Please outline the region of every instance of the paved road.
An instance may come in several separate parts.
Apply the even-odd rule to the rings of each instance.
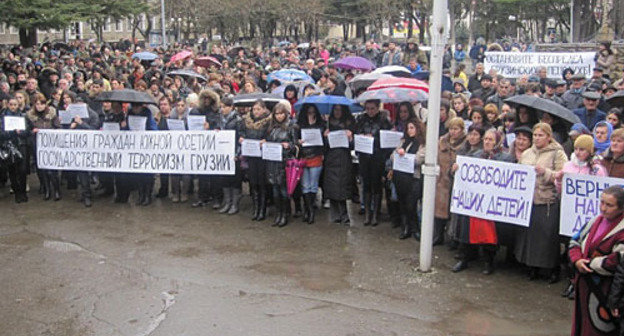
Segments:
[[[491,276],[482,276],[480,262],[458,275],[448,271],[455,261],[446,247],[435,247],[434,272],[423,274],[416,271],[418,246],[416,240],[398,241],[398,231],[385,222],[376,228],[363,227],[359,216],[354,213],[355,223],[349,228],[323,221],[328,212],[321,211],[318,224],[310,225],[296,222],[282,229],[272,228],[269,221],[251,222],[245,212],[235,216],[219,215],[208,209],[192,209],[189,205],[158,201],[150,207],[112,204],[109,200],[97,200],[93,208],[87,209],[73,200],[76,196],[66,193],[64,200],[43,202],[34,194],[28,204],[15,205],[10,197],[0,198],[0,300],[0,335],[61,335],[65,336],[92,335],[162,336],[181,335],[255,335],[565,335],[569,333],[572,303],[558,296],[564,283],[549,286],[544,281],[528,282],[521,270],[501,267]],[[243,208],[249,210],[249,199],[244,199]]]

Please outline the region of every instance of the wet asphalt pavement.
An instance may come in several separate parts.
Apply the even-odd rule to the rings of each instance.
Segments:
[[[189,203],[173,204],[167,200],[158,200],[150,207],[138,207],[133,204],[113,204],[111,199],[97,199],[90,210],[76,202],[76,192],[65,192],[62,202],[42,201],[40,196],[31,192],[29,204],[15,204],[9,196],[0,198],[0,335],[57,335],[61,336],[98,335],[157,336],[242,335],[267,336],[296,335],[568,335],[571,321],[572,302],[559,296],[565,282],[549,286],[545,281],[529,282],[520,268],[509,266],[499,259],[497,271],[489,277],[481,274],[482,262],[472,263],[468,270],[454,275],[449,269],[456,261],[446,247],[434,247],[434,271],[424,274],[417,271],[419,244],[414,240],[398,241],[399,231],[385,222],[374,228],[364,227],[355,207],[351,206],[352,228],[328,222],[328,210],[320,210],[315,224],[309,226],[296,219],[283,229],[270,227],[272,216],[262,222],[251,222],[249,196],[243,199],[241,213],[233,216],[221,215],[209,208],[193,209]]]

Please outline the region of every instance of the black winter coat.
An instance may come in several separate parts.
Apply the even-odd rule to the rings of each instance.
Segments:
[[[267,142],[272,142],[281,143],[285,142],[289,144],[289,149],[282,149],[282,162],[274,161],[266,161],[266,176],[268,183],[276,185],[285,185],[286,181],[285,170],[285,166],[286,160],[293,158],[296,151],[295,146],[297,137],[295,128],[286,120],[283,125],[272,125],[268,132],[266,139]]]
[[[365,134],[372,134],[374,138],[374,147],[372,155],[363,153],[359,153],[360,156],[372,157],[376,160],[381,160],[382,163],[387,159],[392,151],[392,149],[380,149],[380,130],[392,130],[392,124],[384,112],[380,112],[373,118],[369,117],[368,114],[364,113],[359,116],[356,123],[355,133],[364,135]]]
[[[353,178],[352,176],[353,166],[350,148],[330,148],[327,145],[324,161],[323,193],[326,198],[333,200],[338,200],[342,201],[351,198],[352,194]],[[329,120],[329,131],[346,130],[354,132],[355,126],[353,118],[340,121]]]

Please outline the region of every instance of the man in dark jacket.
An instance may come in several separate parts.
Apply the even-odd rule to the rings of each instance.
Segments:
[[[601,97],[600,93],[593,91],[585,91],[582,95],[583,99],[583,103],[584,107],[573,110],[573,113],[577,115],[581,120],[581,121],[588,129],[593,130],[594,126],[600,121],[605,120],[607,114],[597,108],[599,101]]]
[[[579,73],[572,76],[572,83],[569,90],[566,91],[561,97],[564,103],[565,107],[571,110],[579,108],[583,105],[583,99],[582,95],[585,90],[585,79],[584,75]]]
[[[481,80],[484,74],[484,65],[481,63],[477,63],[475,67],[475,72],[473,75],[469,77],[468,86],[468,90],[473,93],[477,90],[481,89]]]
[[[496,93],[496,91],[491,87],[492,83],[492,78],[489,74],[484,74],[481,78],[481,86],[482,88],[477,90],[473,92],[472,98],[478,98],[482,100],[483,102],[487,101],[488,98]]]

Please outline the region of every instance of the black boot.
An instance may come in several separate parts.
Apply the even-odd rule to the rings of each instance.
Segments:
[[[279,227],[283,227],[287,225],[288,225],[291,208],[290,210],[290,202],[289,198],[282,198],[283,205],[282,203],[283,214],[281,219],[278,225]]]
[[[444,240],[446,220],[435,218],[434,221],[434,227],[433,244],[434,246],[443,244]]]
[[[49,178],[50,182],[51,190],[54,201],[58,201],[61,199],[60,186],[60,181],[57,173],[55,172],[49,174]]]
[[[456,273],[468,268],[468,262],[464,260],[460,260],[451,270],[452,272]]]
[[[294,218],[298,218],[301,217],[302,213],[301,201],[301,197],[293,197],[294,206],[295,208],[295,212],[293,215]]]
[[[411,229],[408,223],[408,220],[407,215],[403,214],[401,214],[401,219],[400,217],[402,228],[402,232],[399,237],[401,240],[409,238],[412,234]]]
[[[341,222],[343,225],[350,226],[350,220],[347,207],[346,201],[338,201],[339,211]]]
[[[487,247],[484,247],[483,253],[484,252],[485,263],[485,267],[482,272],[485,275],[489,275],[493,273],[494,271],[494,259],[496,251],[495,249],[491,249]]]
[[[372,198],[370,193],[364,193],[364,205],[365,217],[364,226],[367,226],[371,224],[371,198]]]
[[[258,216],[257,221],[262,221],[266,218],[267,200],[267,196],[266,189],[262,187],[259,193],[259,212]]]
[[[304,222],[308,222],[309,220],[310,214],[309,210],[311,206],[309,203],[309,199],[306,194],[303,195],[304,204],[302,221]]]
[[[309,216],[307,223],[309,224],[313,224],[315,220],[315,206],[314,208],[316,197],[316,193],[307,193],[306,195],[308,199],[308,203],[309,209],[308,208]]]
[[[237,214],[239,211],[239,204],[241,196],[241,189],[236,188],[232,188],[231,190],[232,196],[232,201],[231,206],[228,212],[228,216],[229,215]]]
[[[42,186],[43,190],[44,200],[46,200],[46,201],[51,199],[52,191],[50,186],[50,182],[47,173],[44,172],[40,174],[40,186]]]
[[[330,200],[330,217],[333,223],[341,223],[341,217],[340,204],[339,206],[340,201],[332,200]]]
[[[137,188],[138,195],[138,199],[136,203],[134,203],[138,206],[142,205],[145,201],[145,196],[146,198],[145,191],[146,193],[145,186],[146,185],[140,184]]]
[[[144,199],[141,205],[143,206],[147,206],[151,204],[152,200],[153,186],[153,181],[150,181],[145,187],[144,196],[145,194]]]
[[[260,210],[259,201],[259,194],[258,189],[257,187],[252,189],[251,193],[253,208],[252,220],[257,222],[259,215],[259,208]]]
[[[395,201],[389,201],[388,208],[390,217],[392,224],[392,228],[396,228],[400,227],[403,223],[402,222],[400,210],[399,202]]]
[[[378,224],[378,219],[379,213],[381,208],[382,194],[374,194],[373,197],[374,206],[373,209],[371,221],[371,226],[377,226]]]
[[[274,195],[274,200],[273,202],[275,206],[276,212],[276,214],[274,222],[271,226],[278,226],[281,221],[284,214],[283,205],[280,195]]]
[[[229,212],[230,209],[232,205],[232,202],[233,188],[223,188],[223,206],[220,208],[218,212],[222,214]]]

